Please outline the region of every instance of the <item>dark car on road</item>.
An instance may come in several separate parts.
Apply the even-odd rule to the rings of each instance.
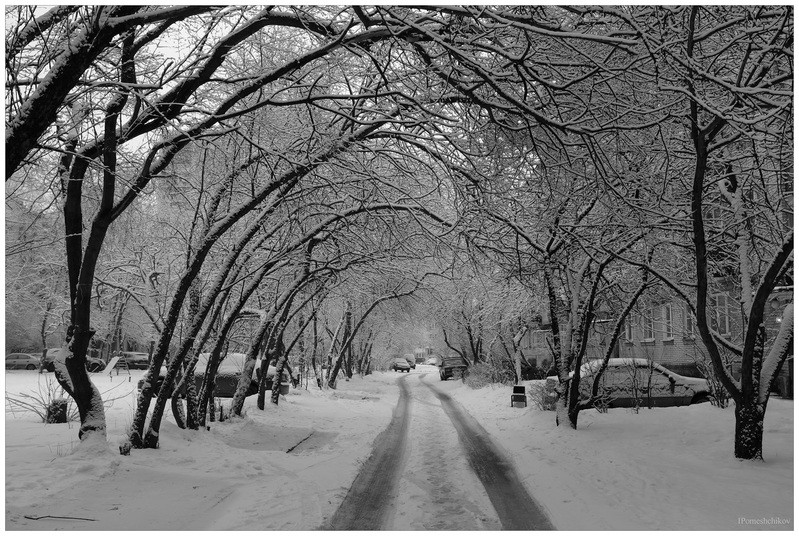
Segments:
[[[611,408],[646,407],[663,407],[682,406],[709,401],[710,390],[707,379],[684,376],[678,374],[657,363],[641,358],[614,358],[609,360],[607,367],[600,380],[598,393],[603,404]],[[600,368],[601,360],[595,360],[582,365],[579,390],[581,400],[589,400],[593,382]],[[554,391],[558,381],[557,376],[551,376],[546,379],[544,405],[545,409],[554,409],[555,395]]]
[[[469,364],[464,358],[458,355],[451,355],[440,359],[439,368],[440,379],[444,381],[450,378],[457,377],[463,377],[468,371]]]
[[[392,363],[390,367],[391,370],[399,372],[410,372],[411,367],[405,358],[395,358]]]
[[[37,355],[22,353],[12,353],[5,356],[5,369],[16,369],[35,370],[39,368],[41,357]]]

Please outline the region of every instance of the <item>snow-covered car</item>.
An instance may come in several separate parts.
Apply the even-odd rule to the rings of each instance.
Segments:
[[[244,365],[245,355],[240,353],[231,353],[224,357],[218,368],[214,383],[214,396],[220,398],[232,398],[235,393]],[[201,354],[195,369],[194,378],[195,386],[199,390],[203,382],[209,354]],[[261,362],[259,361],[254,368],[252,377],[245,396],[257,394],[261,371]],[[290,391],[291,379],[288,373],[284,368],[280,385],[280,394],[285,395]],[[275,366],[270,365],[267,370],[267,376],[265,382],[266,391],[271,391],[276,370]],[[156,382],[154,393],[159,393],[166,372],[166,367],[162,367]],[[143,377],[138,383],[138,389],[141,390],[144,381]]]
[[[415,358],[413,354],[406,354],[403,356],[410,368],[415,369],[416,365]]]
[[[5,369],[17,369],[34,370],[38,369],[41,361],[41,357],[36,355],[25,353],[12,353],[5,356]]]
[[[659,364],[640,358],[614,358],[609,360],[607,367],[600,380],[598,393],[609,408],[646,406],[661,407],[682,406],[709,401],[710,388],[706,379],[680,375]],[[580,392],[581,400],[589,400],[594,379],[601,366],[601,360],[595,360],[581,365]],[[558,381],[557,376],[551,376],[546,379],[544,401],[543,405],[547,409],[554,409],[555,391]]]
[[[401,372],[410,372],[411,367],[407,360],[403,358],[395,358],[392,362],[390,369],[394,371]]]
[[[439,363],[439,374],[442,381],[455,377],[463,377],[467,374],[469,365],[465,359],[459,355],[450,355],[441,359]]]

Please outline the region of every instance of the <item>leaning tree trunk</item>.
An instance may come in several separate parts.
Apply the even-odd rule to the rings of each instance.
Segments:
[[[262,359],[261,364],[261,371],[259,379],[257,404],[258,410],[264,410],[265,408],[266,385],[268,380],[267,376],[268,376],[269,365],[273,359],[278,356],[276,345],[272,338],[268,336],[267,347]]]
[[[346,301],[346,312],[345,316],[346,320],[344,333],[342,339],[347,344],[344,356],[344,367],[346,376],[348,380],[352,378],[352,363],[351,365],[352,357],[351,343],[352,321],[352,306],[350,301]]]
[[[241,416],[247,391],[252,380],[253,373],[262,341],[272,325],[272,316],[267,315],[261,322],[258,331],[253,338],[253,342],[246,355],[243,369],[240,376],[236,391],[231,402],[231,415]],[[262,362],[262,369],[261,376],[265,376],[268,370],[268,362],[265,370]]]
[[[285,351],[281,340],[279,340],[278,347],[278,354],[279,356],[276,363],[276,368],[272,386],[271,398],[270,400],[273,405],[278,405],[279,401],[280,388],[283,371],[287,363],[288,355]]]
[[[181,393],[185,394],[186,408],[183,414],[185,427],[194,430],[198,429],[196,409],[197,405],[197,394],[194,379],[194,370],[201,350],[210,335],[213,322],[213,317],[192,355],[183,369],[183,373],[173,393],[172,400],[173,411],[176,419],[183,410],[181,399]],[[196,278],[189,292],[189,316],[193,321],[198,317],[201,304],[200,278]],[[180,407],[178,411],[176,405]]]
[[[325,359],[327,366],[327,374],[326,383],[328,387],[333,388],[335,387],[335,381],[341,365],[340,361],[343,351],[338,353],[334,367],[333,358],[336,353],[337,340],[340,332],[345,323],[346,315],[344,315],[339,323],[337,328],[332,337],[330,348]]]
[[[261,359],[261,372],[258,379],[258,389],[257,402],[256,404],[258,409],[263,411],[265,408],[265,402],[266,386],[269,363],[271,359],[271,354],[268,350]]]
[[[204,373],[202,384],[198,394],[197,415],[197,421],[199,426],[206,426],[206,417],[210,414],[212,423],[214,416],[214,405],[213,392],[214,382],[225,343],[221,336],[217,340],[209,356]],[[226,335],[227,331],[223,328],[222,335]]]
[[[301,329],[297,343],[297,347],[299,355],[299,373],[298,371],[300,384],[302,385],[303,379],[306,379],[306,390],[307,388],[307,367],[305,350],[305,340],[304,331],[301,327],[307,325],[304,319],[304,315],[301,311],[298,318],[298,324]]]
[[[317,315],[315,310],[313,316],[313,347],[311,357],[311,365],[318,388],[323,389],[323,378],[322,371],[317,359],[318,349],[318,334]]]
[[[363,377],[365,375],[370,374],[370,370],[372,354],[373,341],[370,334],[370,341],[367,346],[364,352],[364,357],[361,366],[359,370],[359,374]]]

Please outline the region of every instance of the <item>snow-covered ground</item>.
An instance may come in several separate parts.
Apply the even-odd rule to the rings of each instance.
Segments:
[[[76,424],[44,425],[33,414],[13,409],[6,401],[5,467],[6,471],[6,530],[48,530],[185,530],[190,529],[245,530],[316,529],[331,515],[344,496],[376,436],[388,424],[397,397],[396,374],[375,374],[367,380],[340,381],[338,391],[291,389],[276,408],[267,402],[266,412],[255,408],[255,396],[247,398],[245,418],[211,424],[211,432],[191,432],[179,429],[168,414],[161,430],[161,444],[158,450],[134,450],[130,456],[121,456],[117,450],[134,415],[136,383],[144,371],[131,371],[131,376],[92,375],[105,400],[115,399],[107,412],[108,444],[78,444]],[[52,381],[53,375],[14,370],[5,374],[7,394],[37,391],[39,382]],[[94,520],[63,519],[67,516]],[[42,516],[64,516],[32,520]],[[300,443],[290,454],[285,452]]]
[[[211,424],[211,432],[190,432],[177,428],[168,415],[161,431],[161,448],[119,456],[117,448],[133,416],[136,382],[142,374],[92,377],[108,401],[108,443],[79,444],[76,424],[44,425],[35,416],[6,405],[5,463],[6,530],[183,530],[190,529],[305,530],[319,528],[338,506],[378,433],[388,424],[398,394],[396,372],[339,382],[338,391],[293,390],[276,406],[261,412],[254,407],[255,397],[248,398],[245,418]],[[470,389],[459,382],[439,382],[430,374],[425,381],[434,381],[468,409],[513,459],[530,492],[545,506],[558,530],[641,529],[704,530],[793,528],[793,402],[773,398],[768,408],[763,462],[741,462],[732,457],[733,413],[704,404],[686,408],[642,409],[638,415],[622,408],[605,414],[583,412],[578,431],[554,427],[554,414],[533,407],[510,408],[510,387]],[[33,391],[53,375],[14,370],[5,374],[6,395]],[[480,488],[460,491],[479,501]],[[415,373],[436,371],[420,366]],[[790,520],[790,524],[776,525],[777,520]]]
[[[510,408],[510,387],[494,386],[473,390],[459,383],[448,393],[472,413],[512,458],[529,491],[546,507],[555,526],[561,530],[724,530],[793,529],[794,511],[794,402],[775,397],[770,400],[765,421],[764,461],[740,461],[733,457],[734,412],[732,407],[721,410],[707,403],[681,408],[640,409],[636,415],[631,409],[611,409],[606,415],[590,410],[580,413],[577,430],[554,426],[554,411],[542,411],[531,405],[526,408]],[[535,382],[525,382],[530,393]]]

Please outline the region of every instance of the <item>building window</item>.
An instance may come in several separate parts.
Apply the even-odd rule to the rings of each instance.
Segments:
[[[695,336],[695,329],[696,321],[695,317],[690,308],[686,305],[684,309],[684,327],[683,334],[685,338],[693,339]]]
[[[672,309],[672,304],[665,304],[662,308],[662,312],[663,334],[664,340],[672,340],[674,335],[673,332]]]
[[[625,324],[624,337],[627,342],[633,342],[633,323],[631,315],[625,320]]]
[[[642,319],[642,341],[650,341],[654,340],[654,313],[653,309],[648,309],[646,313]]]
[[[717,331],[721,335],[726,336],[730,334],[728,300],[728,296],[722,292],[711,297],[710,303],[712,307],[711,318],[711,327]]]

